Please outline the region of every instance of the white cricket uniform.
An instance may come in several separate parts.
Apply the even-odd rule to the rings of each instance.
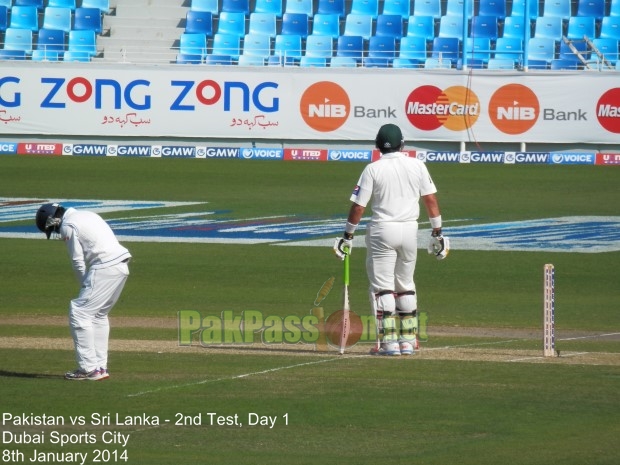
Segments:
[[[417,256],[417,237],[420,197],[436,193],[436,188],[424,163],[401,152],[386,153],[378,160],[366,166],[361,175],[350,200],[364,207],[372,200],[372,216],[366,232],[367,259],[366,267],[372,293],[392,290],[397,293],[416,290],[413,278]]]
[[[60,234],[67,246],[73,269],[81,286],[80,294],[70,302],[69,318],[71,331],[75,345],[76,357],[79,367],[87,372],[100,368],[107,368],[108,356],[109,324],[108,315],[120,296],[129,273],[127,264],[131,257],[129,251],[119,243],[109,225],[96,213],[68,208],[64,214],[60,228]]]

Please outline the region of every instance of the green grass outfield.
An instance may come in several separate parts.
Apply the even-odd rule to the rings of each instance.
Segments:
[[[0,405],[3,463],[46,463],[32,458],[34,451],[52,453],[88,454],[85,463],[157,465],[185,463],[222,464],[474,464],[615,464],[619,462],[620,338],[608,335],[620,332],[619,252],[587,254],[579,253],[453,250],[446,261],[438,262],[421,251],[416,272],[420,307],[428,316],[428,339],[416,356],[385,359],[366,356],[367,344],[358,344],[344,356],[314,350],[313,344],[200,345],[196,333],[191,347],[179,347],[176,318],[179,311],[194,311],[206,316],[253,311],[280,317],[309,315],[320,287],[332,276],[337,283],[321,305],[327,314],[339,309],[341,266],[328,247],[277,246],[270,244],[215,244],[124,242],[134,256],[126,289],[113,313],[111,379],[100,383],[69,383],[60,375],[75,366],[66,320],[68,301],[78,292],[62,242],[4,238],[0,240],[0,282]],[[0,197],[149,200],[208,202],[204,208],[224,211],[238,219],[285,215],[344,220],[349,206],[348,197],[364,165],[357,163],[331,163],[230,160],[193,160],[2,156],[0,160]],[[428,164],[438,188],[443,217],[463,225],[572,216],[620,216],[619,172],[614,167]],[[547,262],[556,266],[556,327],[561,358],[543,360],[541,355],[542,267]],[[369,315],[364,265],[365,249],[359,246],[351,257],[351,305],[359,315]],[[21,425],[8,415],[61,416],[65,425]],[[147,214],[195,212],[196,206],[151,211]],[[103,215],[109,219],[146,214],[118,212]],[[83,417],[84,425],[71,425],[71,417]],[[75,442],[61,447],[56,437]],[[37,435],[43,436],[43,444],[31,443]]]

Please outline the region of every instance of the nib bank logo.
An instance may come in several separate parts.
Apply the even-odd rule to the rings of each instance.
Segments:
[[[306,89],[301,98],[300,103],[300,112],[303,119],[308,126],[317,131],[324,132],[330,132],[339,129],[346,121],[350,114],[351,107],[349,97],[342,87],[332,82],[327,81],[323,81],[314,84]]]
[[[506,134],[515,135],[521,134],[527,131],[533,127],[539,117],[540,111],[539,103],[538,99],[532,90],[525,86],[517,84],[509,84],[498,89],[491,97],[488,111],[491,122],[498,130]]]
[[[476,94],[465,86],[455,86],[442,90],[434,86],[427,85],[415,89],[408,97],[405,104],[407,118],[413,126],[421,130],[431,131],[443,127],[452,131],[463,131],[474,125],[480,114],[480,103]]]

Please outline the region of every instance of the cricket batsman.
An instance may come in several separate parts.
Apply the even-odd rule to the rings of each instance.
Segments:
[[[436,194],[437,190],[425,164],[403,152],[404,142],[400,128],[393,124],[385,124],[379,130],[375,140],[375,146],[381,153],[381,158],[365,167],[350,198],[351,204],[343,237],[335,240],[334,251],[341,259],[352,250],[354,234],[366,207],[372,199],[372,215],[366,231],[365,240],[367,251],[366,268],[370,286],[370,298],[377,325],[377,344],[370,353],[380,355],[413,355],[418,346],[417,333],[417,298],[414,274],[417,257],[417,236],[420,198],[424,203],[432,229],[428,252],[440,260],[445,258],[449,251],[449,239],[442,235],[442,219]]]
[[[131,258],[129,251],[119,243],[110,227],[100,216],[93,212],[64,207],[57,203],[46,203],[38,209],[35,220],[38,229],[46,234],[47,240],[53,235],[63,240],[66,244],[74,272],[81,286],[79,295],[70,302],[69,321],[74,344],[78,369],[64,374],[67,380],[101,380],[109,377],[108,366],[108,348],[110,327],[108,315],[119,298],[129,274],[128,263]]]

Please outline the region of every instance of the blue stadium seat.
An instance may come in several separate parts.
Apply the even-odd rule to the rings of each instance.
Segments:
[[[471,27],[469,36],[476,38],[487,38],[494,41],[498,38],[498,18],[495,16],[473,16],[471,23]]]
[[[333,38],[326,36],[317,36],[312,34],[307,37],[305,46],[304,57],[324,58],[331,58],[333,54]]]
[[[208,12],[215,16],[219,15],[220,10],[219,7],[219,0],[191,0],[190,10],[193,11]]]
[[[109,0],[82,0],[81,7],[86,8],[97,8],[104,14],[110,14],[110,4]]]
[[[467,59],[467,69],[485,69],[486,67],[486,61],[478,59]],[[460,70],[464,69],[465,64],[465,60],[461,58],[460,57],[457,61],[456,68]]]
[[[275,38],[277,31],[277,17],[275,13],[265,13],[255,12],[250,14],[249,18],[248,33],[253,34],[263,34],[268,36],[271,38]]]
[[[525,36],[525,16],[509,16],[505,18],[503,28],[502,37],[507,38],[515,38],[523,40]]]
[[[403,35],[403,21],[402,16],[398,15],[380,14],[377,18],[375,32],[375,36],[384,36],[393,37],[399,40]]]
[[[62,58],[63,54],[62,52],[46,50],[35,49],[32,53],[31,58],[32,61],[58,61]]]
[[[221,34],[235,35],[241,38],[246,34],[246,14],[241,12],[222,11],[219,16],[217,32]]]
[[[9,27],[6,29],[4,39],[4,50],[19,50],[24,52],[29,55],[32,53],[33,47],[33,34],[32,30]]]
[[[355,58],[358,62],[362,60],[364,53],[364,39],[360,36],[347,35],[343,35],[338,38],[336,52],[335,56],[344,57]]]
[[[96,42],[96,36],[94,31],[90,30],[71,30],[68,35],[68,44],[67,51],[76,52],[88,53],[91,57],[97,55]]]
[[[8,49],[0,49],[0,61],[17,60],[27,60],[27,55],[24,50],[18,50]]]
[[[186,15],[186,24],[184,32],[192,34],[193,33],[204,34],[208,37],[213,36],[213,16],[211,12],[205,11],[199,11],[189,10]],[[77,11],[76,16],[77,18]]]
[[[230,55],[220,54],[212,54],[205,55],[204,59],[204,63],[208,65],[233,65],[233,59]]]
[[[10,10],[13,5],[12,2],[14,0],[0,0],[0,6],[3,6]]]
[[[560,45],[558,56],[559,59],[572,60],[576,62],[580,61],[576,53],[579,53],[584,59],[588,60],[590,57],[590,52],[588,44],[584,41],[571,41],[570,47],[569,44],[563,40]],[[571,46],[575,48],[576,52],[571,49]]]
[[[323,14],[336,14],[341,18],[339,19],[344,19],[346,14],[345,7],[345,0],[318,0],[317,10],[316,13]]]
[[[367,56],[362,61],[362,66],[366,68],[390,68],[392,60],[386,58],[376,57]]]
[[[535,24],[535,28],[533,37],[540,38],[549,38],[559,42],[563,35],[563,19],[558,16],[541,16],[536,19]]]
[[[596,38],[592,40],[594,46],[604,57],[608,61],[614,65],[619,59],[619,45],[618,40],[611,38]],[[592,57],[593,58],[597,55],[593,53]]]
[[[184,55],[200,55],[204,57],[207,52],[207,42],[206,35],[201,33],[182,33],[180,37],[180,41],[179,52]]]
[[[343,35],[361,36],[368,41],[373,34],[373,19],[371,15],[355,14],[347,14],[345,21],[344,31]]]
[[[266,58],[260,56],[254,55],[249,55],[241,54],[238,59],[238,66],[265,66]]]
[[[222,12],[237,13],[242,13],[246,15],[250,14],[250,9],[249,0],[222,0],[222,3],[220,11]]]
[[[543,0],[543,16],[550,17],[558,17],[567,22],[572,15],[571,0]]]
[[[488,62],[491,57],[491,40],[487,38],[475,38],[467,38],[465,42],[464,52],[467,56],[467,60],[477,60],[485,64]]]
[[[320,68],[327,67],[328,58],[323,57],[307,56],[303,56],[300,60],[299,67],[322,67]]]
[[[61,30],[41,28],[39,31],[37,39],[37,50],[53,51],[60,52],[64,52],[66,48],[66,37],[65,32]]]
[[[424,37],[410,36],[406,36],[401,39],[398,56],[398,58],[409,60],[414,65],[418,67],[424,63],[427,57],[427,41]]]
[[[456,15],[463,16],[465,0],[446,0],[446,15]],[[474,1],[468,0],[467,5],[468,9],[466,18],[471,19],[474,14]]]
[[[241,42],[241,37],[235,34],[218,33],[214,33],[212,45],[212,55],[229,55],[232,59],[237,60],[240,54]]]
[[[298,13],[305,14],[309,17],[312,17],[314,14],[314,8],[312,0],[286,0],[285,13]]]
[[[13,6],[32,6],[40,10],[43,10],[44,6],[44,0],[14,0],[13,2]]]
[[[450,69],[452,68],[452,64],[450,60],[446,60],[438,58],[431,58],[433,57],[425,59],[424,68],[429,69]]]
[[[69,8],[73,11],[75,10],[77,6],[76,4],[76,0],[47,0],[47,7]]]
[[[511,16],[518,16],[525,17],[525,10],[528,0],[513,0],[511,8]],[[538,1],[529,1],[529,16],[532,21],[539,16],[540,13]]]
[[[33,6],[13,6],[11,10],[10,19],[10,28],[23,29],[27,29],[31,31],[35,31],[39,30],[38,13],[37,7]]]
[[[396,56],[396,38],[389,36],[372,36],[368,42],[367,58],[372,58],[378,60],[372,60],[376,66],[385,67],[390,65],[392,61]],[[382,66],[383,62],[387,66]],[[365,63],[365,67],[369,64]]]
[[[79,7],[75,9],[73,25],[73,29],[78,30],[94,30],[97,35],[102,34],[102,17],[101,10],[94,8],[89,8]]]
[[[8,26],[9,28],[9,16],[8,14],[9,10],[6,6],[2,5],[0,5],[0,31],[5,31]]]
[[[419,16],[413,15],[409,17],[407,25],[407,31],[406,35],[412,37],[423,37],[427,41],[431,43],[435,36],[434,19],[432,16]]]
[[[379,0],[351,0],[351,5],[350,9],[349,14],[360,15],[369,15],[375,20],[379,13]]]
[[[572,16],[568,22],[568,26],[566,36],[570,39],[583,39],[585,35],[590,39],[595,38],[596,34],[596,21],[594,17],[580,16]]]
[[[407,20],[411,15],[411,4],[410,0],[384,0],[382,9],[381,13],[385,15],[400,15],[403,20]]]
[[[620,16],[620,0],[611,0],[610,3],[609,12],[609,16]]]
[[[494,50],[493,59],[512,60],[513,65],[522,62],[523,58],[523,38],[509,38],[503,37],[497,39]]]
[[[487,64],[487,69],[502,70],[510,70],[515,69],[515,61],[510,59],[491,58]]]
[[[70,8],[62,7],[51,7],[47,6],[44,11],[43,22],[43,28],[61,30],[68,33],[72,28],[72,11]]]
[[[271,38],[265,34],[254,34],[250,33],[245,35],[242,48],[242,55],[249,55],[261,57],[264,60],[268,58],[271,54]]]
[[[392,65],[393,68],[406,69],[412,69],[418,68],[422,67],[416,62],[415,61],[404,58],[403,58],[398,57],[393,60]]]
[[[578,0],[576,14],[577,16],[594,17],[596,21],[600,22],[605,15],[606,11],[605,0]]]
[[[444,62],[449,62],[454,66],[459,56],[460,40],[452,37],[437,37],[433,40],[431,52],[431,58],[443,61]]]
[[[176,57],[176,63],[179,64],[201,64],[203,60],[203,58],[201,54],[187,54],[179,53]]]
[[[63,61],[68,62],[91,62],[91,54],[87,52],[77,51],[72,51],[68,50],[63,55]]]
[[[479,0],[478,15],[481,16],[494,16],[499,19],[497,21],[503,22],[506,17],[507,8],[506,5],[506,0]]]
[[[413,8],[413,16],[432,16],[437,22],[442,17],[442,11],[441,0],[415,0]]]
[[[326,14],[316,13],[313,18],[312,25],[312,34],[317,35],[328,36],[335,39],[340,35],[340,17],[336,14]]]
[[[283,0],[255,0],[255,5],[253,11],[255,13],[272,13],[276,15],[276,17],[281,18],[283,14]]]
[[[550,64],[550,70],[578,70],[578,63],[573,60],[562,59],[558,58],[559,59],[553,59]]]
[[[298,35],[305,39],[309,33],[309,18],[307,14],[303,13],[284,13],[283,15],[281,29],[281,34],[286,35]]]
[[[620,16],[607,16],[602,19],[600,32],[599,37],[602,38],[612,38],[620,41]]]
[[[457,38],[459,39],[463,37],[463,17],[455,15],[445,15],[440,19],[439,30],[437,37],[453,38]]]
[[[545,62],[549,65],[552,60],[556,58],[555,54],[556,46],[556,41],[552,38],[547,38],[533,37],[529,39],[527,52],[528,62]],[[533,67],[531,63],[529,67]]]
[[[293,64],[298,63],[302,55],[302,36],[298,35],[286,34],[288,35],[277,35],[275,39],[273,55],[280,58],[280,62],[283,64]]]
[[[334,56],[330,61],[330,67],[357,67],[358,63],[356,59],[350,57]]]

